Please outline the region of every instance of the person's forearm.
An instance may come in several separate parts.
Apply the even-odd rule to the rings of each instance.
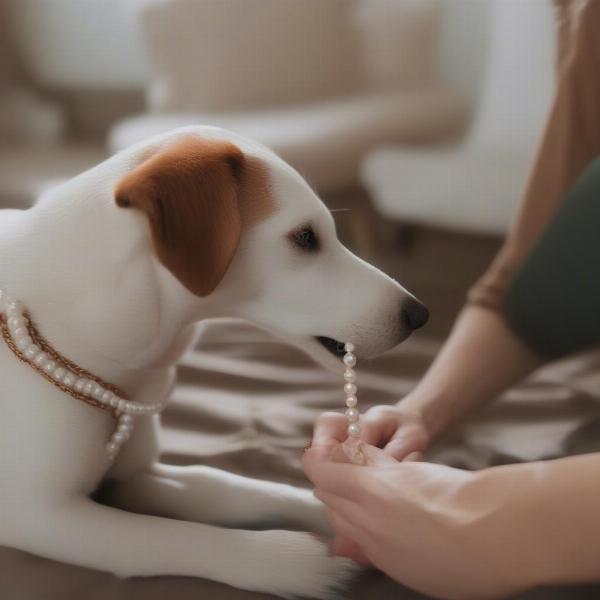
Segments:
[[[524,589],[536,586],[600,581],[600,524],[598,502],[600,495],[600,453],[549,461],[490,468],[480,472],[462,500],[465,506],[473,505],[473,514],[477,516],[465,533],[475,546],[489,553],[488,560],[501,575],[517,589]]]
[[[540,365],[541,359],[533,354],[509,329],[501,316],[490,310],[472,305],[466,307],[458,319],[449,338],[425,376],[414,390],[400,403],[402,407],[420,414],[432,437],[437,436],[456,418],[475,407],[493,398]]]

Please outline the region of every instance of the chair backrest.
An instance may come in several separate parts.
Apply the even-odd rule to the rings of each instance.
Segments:
[[[436,0],[360,0],[356,5],[353,22],[358,43],[363,83],[367,88],[375,91],[382,90],[426,86],[437,80],[439,76],[439,50],[440,34],[442,29],[440,3]]]
[[[164,112],[233,110],[272,105],[295,104],[360,91],[379,91],[389,87],[426,85],[434,75],[437,62],[438,0],[104,0],[97,2],[65,0],[0,0],[0,5],[10,5],[9,25],[28,79],[37,86],[61,92],[75,113],[70,120],[87,131],[101,132],[111,120],[142,108],[142,94],[147,93],[150,108]]]
[[[346,92],[355,87],[354,68],[357,58],[348,22],[351,16],[352,0],[142,0],[140,8],[142,31],[151,63],[152,77],[150,107],[159,111],[225,110],[303,101],[311,98]]]
[[[161,112],[230,110],[300,103],[367,89],[377,90],[398,85],[423,85],[432,78],[437,57],[437,0],[137,0],[140,10],[140,23],[150,61],[152,80],[149,97],[150,108]]]

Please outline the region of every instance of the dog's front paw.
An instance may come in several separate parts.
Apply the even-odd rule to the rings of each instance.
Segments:
[[[354,562],[345,558],[330,556],[326,544],[312,534],[298,532],[274,530],[270,531],[255,532],[255,547],[251,570],[246,572],[246,576],[250,575],[255,581],[242,583],[241,587],[267,592],[286,598],[304,597],[325,600],[339,598],[348,588],[360,570]]]
[[[287,516],[289,523],[299,529],[329,536],[332,536],[332,530],[327,520],[324,506],[322,502],[316,498],[311,490],[306,489],[296,488],[293,502],[289,503]]]

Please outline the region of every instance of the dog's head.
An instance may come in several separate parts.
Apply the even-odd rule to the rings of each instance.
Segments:
[[[144,153],[139,163],[120,180],[115,190],[115,201],[120,208],[140,211],[146,217],[156,258],[193,297],[198,318],[212,316],[231,316],[249,319],[289,339],[332,366],[332,355],[340,356],[343,341],[352,340],[360,357],[374,356],[396,345],[427,321],[427,309],[397,283],[347,250],[338,240],[331,214],[297,172],[266,149],[222,132],[212,130],[178,135]]]

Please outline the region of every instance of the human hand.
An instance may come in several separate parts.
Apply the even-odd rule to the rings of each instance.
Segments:
[[[429,445],[431,437],[423,420],[418,411],[406,410],[401,402],[399,405],[387,405],[375,406],[366,411],[360,418],[361,434],[361,441],[371,445],[383,448],[385,452],[398,460],[421,460],[424,452]],[[346,417],[342,413],[326,412],[317,418],[315,425],[312,446],[331,445],[332,441],[342,441],[346,438],[348,425]]]
[[[363,444],[362,450],[366,460],[366,467],[333,461],[324,451],[325,446],[312,447],[304,456],[304,469],[315,486],[315,495],[325,504],[329,520],[337,535],[332,551],[375,566],[399,582],[423,593],[442,598],[488,598],[508,595],[520,589],[509,568],[514,551],[510,533],[524,524],[497,517],[514,487],[515,481],[504,478],[490,482],[479,474],[439,465],[417,462],[399,462],[378,448]],[[336,454],[335,442],[328,446]]]

